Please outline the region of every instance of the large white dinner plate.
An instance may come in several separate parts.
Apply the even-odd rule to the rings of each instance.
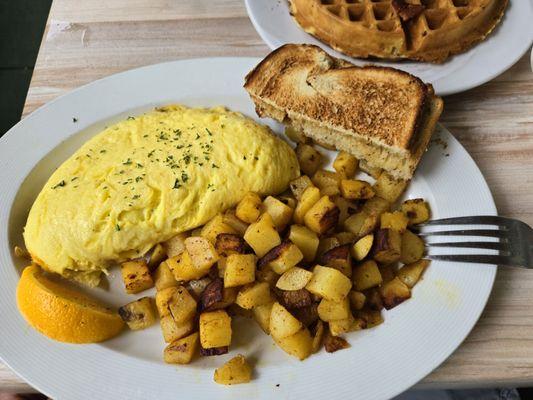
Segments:
[[[436,93],[443,96],[460,92],[476,87],[492,79],[505,71],[518,61],[523,54],[530,48],[533,38],[533,8],[531,0],[511,0],[501,22],[486,39],[466,52],[452,57],[442,64],[435,64],[405,61],[397,62],[379,62],[375,60],[369,61],[351,58],[336,51],[324,43],[303,31],[289,15],[288,0],[245,0],[247,11],[254,26],[261,37],[272,50],[286,43],[309,43],[318,45],[334,56],[344,58],[358,65],[373,64],[393,67],[404,70],[417,76],[423,80],[433,84]]]
[[[14,257],[12,247],[21,243],[21,234],[28,210],[47,177],[82,143],[106,125],[159,105],[178,102],[193,106],[225,105],[257,119],[251,102],[242,87],[244,75],[260,60],[250,58],[215,58],[172,62],[136,69],[94,82],[48,104],[27,117],[0,139],[0,316],[0,358],[36,388],[55,399],[233,399],[237,398],[334,399],[358,398],[365,399],[385,399],[404,391],[429,373],[449,356],[465,338],[480,316],[491,290],[497,267],[433,262],[422,281],[414,290],[412,299],[385,314],[385,323],[376,328],[349,335],[350,349],[331,354],[320,352],[301,363],[285,354],[250,321],[237,321],[231,354],[218,357],[206,357],[187,366],[166,365],[162,361],[163,342],[158,325],[140,332],[129,332],[102,344],[72,345],[51,341],[30,328],[16,310],[15,289],[24,263]],[[435,145],[427,152],[406,196],[427,198],[436,217],[497,213],[490,192],[478,168],[462,146],[442,127],[437,134],[449,146]],[[213,382],[213,369],[238,353],[242,353],[255,362],[255,378],[250,384],[222,388]],[[118,272],[113,271],[109,291],[99,290],[98,295],[117,306],[137,297],[124,294]],[[279,133],[281,127],[271,121],[264,121]]]

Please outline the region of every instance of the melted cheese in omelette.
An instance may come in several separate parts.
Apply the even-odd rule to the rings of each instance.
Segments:
[[[177,233],[191,229],[203,224],[220,212],[235,205],[248,190],[263,194],[276,194],[286,190],[290,181],[299,175],[298,161],[290,146],[273,135],[269,129],[240,114],[222,108],[206,109],[194,109],[181,106],[169,106],[113,125],[91,139],[56,170],[38,196],[30,211],[24,233],[27,248],[36,262],[50,271],[94,283],[102,270],[118,262],[144,254],[157,243],[168,239]]]

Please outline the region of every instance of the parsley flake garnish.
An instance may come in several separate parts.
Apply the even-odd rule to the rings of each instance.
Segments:
[[[178,179],[176,177],[175,182],[173,188],[174,189],[179,189],[181,186],[181,184],[180,184]]]
[[[132,160],[129,158],[121,164],[125,165],[129,165],[132,164]]]
[[[122,230],[121,229],[120,225],[118,224],[115,225],[115,230],[118,231]]]
[[[59,183],[52,187],[52,189],[56,189],[60,187],[64,187],[66,184],[67,183],[63,180],[62,179]]]

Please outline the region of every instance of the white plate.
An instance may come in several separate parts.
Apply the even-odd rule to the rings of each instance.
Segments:
[[[530,48],[533,38],[533,19],[532,2],[528,0],[515,0],[510,2],[501,23],[495,29],[485,40],[464,53],[456,55],[443,64],[436,64],[405,61],[397,62],[387,62],[367,61],[351,58],[334,50],[327,45],[306,33],[299,27],[289,14],[288,0],[245,0],[246,7],[250,18],[256,30],[269,47],[273,49],[287,43],[309,43],[318,45],[334,56],[344,58],[358,65],[373,64],[393,67],[404,70],[420,78],[426,82],[432,83],[437,94],[444,96],[464,91],[480,85],[492,79],[505,71],[518,61],[523,54]]]
[[[179,102],[192,106],[212,106],[222,104],[256,118],[253,106],[242,87],[244,75],[260,60],[251,58],[215,58],[173,62],[145,67],[116,75],[94,82],[48,104],[23,120],[0,139],[0,313],[0,358],[32,385],[54,399],[186,399],[284,398],[289,399],[347,399],[355,393],[362,399],[385,399],[402,392],[424,377],[448,357],[463,340],[477,321],[490,293],[497,267],[434,262],[420,284],[414,289],[413,298],[385,315],[385,323],[374,329],[348,335],[352,348],[331,355],[323,351],[301,363],[274,347],[272,340],[250,322],[238,322],[248,328],[236,335],[230,354],[198,360],[187,366],[176,367],[162,363],[163,342],[158,325],[141,332],[128,332],[104,344],[72,345],[51,341],[30,328],[16,310],[15,289],[24,263],[14,258],[11,247],[21,243],[21,233],[29,207],[50,173],[86,140],[106,125],[158,105]],[[425,197],[430,203],[435,217],[497,213],[490,192],[478,168],[462,146],[442,127],[438,133],[449,146],[445,149],[436,145],[428,151],[407,193],[408,197]],[[242,353],[257,361],[255,378],[250,384],[224,388],[213,383],[213,369],[237,353]],[[109,292],[100,291],[98,295],[116,306],[136,298],[124,294],[118,271],[113,272]],[[279,132],[280,125],[263,120]]]

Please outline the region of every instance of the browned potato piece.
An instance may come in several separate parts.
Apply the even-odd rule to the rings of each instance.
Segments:
[[[318,248],[316,254],[316,258],[321,259],[322,255],[331,249],[340,246],[341,244],[338,238],[334,236],[330,237],[323,237],[319,239],[319,243]]]
[[[336,196],[334,200],[333,200],[339,209],[339,224],[343,224],[350,216],[356,213],[359,208],[357,204],[340,196]]]
[[[168,258],[177,256],[178,255],[185,250],[185,239],[189,236],[190,232],[183,232],[176,235],[163,243],[163,246],[166,252]]]
[[[397,211],[393,212],[386,212],[381,215],[381,220],[380,227],[383,229],[392,229],[402,233],[407,229],[408,220],[404,213]]]
[[[291,181],[289,185],[291,191],[298,202],[301,198],[305,190],[309,187],[315,186],[314,185],[311,180],[307,175],[303,175]]]
[[[294,212],[294,221],[299,224],[303,224],[305,215],[320,199],[320,190],[314,186],[310,186],[304,191],[302,195],[297,204],[296,208]]]
[[[175,341],[184,337],[189,334],[193,331],[195,327],[195,323],[192,319],[185,322],[181,324],[177,324],[171,316],[167,315],[160,318],[160,323],[163,336],[165,342],[169,343]]]
[[[269,195],[263,202],[263,208],[272,218],[274,225],[278,231],[282,231],[290,222],[292,218],[294,211],[293,209],[278,199]]]
[[[352,155],[344,151],[340,151],[337,156],[333,163],[333,167],[339,175],[345,179],[349,179],[353,178],[357,170],[358,164],[358,160]]]
[[[214,373],[214,381],[219,384],[228,385],[240,384],[250,382],[252,374],[252,367],[248,364],[243,355],[240,354],[230,360],[222,366],[216,369]]]
[[[376,195],[386,200],[392,204],[397,201],[404,191],[409,181],[399,180],[394,179],[387,172],[382,172],[377,179],[373,187]]]
[[[366,307],[367,307],[372,310],[382,310],[383,308],[383,303],[380,292],[379,292],[378,288],[373,288],[366,291]]]
[[[364,236],[354,243],[351,249],[351,253],[355,260],[360,261],[364,259],[369,254],[373,244],[374,238],[374,234],[369,234]]]
[[[218,234],[223,233],[230,233],[235,234],[239,232],[229,224],[224,221],[228,220],[219,213],[200,229],[200,233],[199,235],[209,240],[213,244],[215,244]],[[193,233],[192,236],[198,236],[198,233]]]
[[[154,274],[155,286],[158,291],[172,286],[177,286],[178,284],[174,277],[172,272],[167,265],[166,260],[159,265]]]
[[[281,275],[276,284],[276,287],[282,290],[292,291],[301,289],[305,288],[305,287],[312,277],[313,273],[302,268],[296,267],[292,267]]]
[[[397,277],[392,280],[384,284],[380,289],[384,307],[388,310],[400,304],[411,297],[411,292],[408,286],[404,283]]]
[[[430,261],[425,259],[421,259],[413,263],[405,265],[398,271],[397,276],[407,287],[411,288],[418,282],[428,265],[429,265]]]
[[[226,233],[222,233],[217,235],[215,245],[215,249],[218,254],[224,257],[226,257],[231,254],[246,254],[247,246],[244,240],[237,234]]]
[[[242,199],[238,204],[236,208],[236,216],[241,220],[250,224],[256,222],[260,215],[262,210],[262,203],[261,198],[257,194],[252,192],[248,192]]]
[[[303,328],[302,323],[297,319],[284,307],[279,303],[275,302],[272,308],[270,318],[270,328],[271,334],[274,339],[281,339],[292,335],[296,333]]]
[[[187,289],[181,286],[164,289],[172,291],[171,297],[167,303],[167,306],[171,316],[175,320],[177,324],[181,324],[188,320],[192,319],[195,316],[197,308],[197,304],[194,298],[190,294]]]
[[[334,301],[340,301],[347,295],[351,288],[352,284],[349,278],[339,271],[333,268],[325,267],[318,265],[314,269],[312,278],[306,287],[310,292],[326,299]]]
[[[226,346],[230,346],[232,334],[231,323],[231,318],[226,311],[222,310],[216,310],[218,311],[204,312],[200,314],[199,323],[200,341],[202,348],[206,349]]]
[[[335,237],[339,240],[339,245],[353,244],[356,240],[356,235],[351,232],[343,231],[345,232],[339,232],[335,233]]]
[[[313,175],[317,171],[320,166],[322,162],[322,154],[318,151],[311,145],[299,143],[296,148],[296,154],[299,162],[300,168],[303,173],[307,175]]]
[[[268,283],[264,282],[256,282],[242,287],[237,296],[235,303],[241,307],[248,310],[258,306],[270,303],[274,300],[273,299],[270,293],[270,287]]]
[[[339,194],[339,187],[341,176],[335,172],[323,170],[319,170],[312,176],[312,182],[321,190],[322,194],[332,196]]]
[[[357,318],[361,318],[362,320],[366,321],[366,326],[362,329],[369,329],[378,325],[384,322],[384,320],[381,311],[377,310],[371,310],[367,308],[355,312]]]
[[[361,310],[364,306],[366,301],[366,297],[364,293],[357,291],[353,290],[349,292],[348,296],[352,310]]]
[[[422,199],[419,198],[417,199],[406,200],[401,206],[401,211],[406,215],[409,220],[409,225],[413,225],[422,223],[427,221],[430,217],[430,211],[428,203]]]
[[[232,306],[235,302],[237,297],[238,292],[238,288],[234,287],[228,288],[223,288],[222,293],[222,300],[218,301],[215,303],[209,306],[209,308],[203,311],[211,311],[228,308]]]
[[[346,319],[351,315],[349,300],[346,296],[345,298],[338,302],[325,299],[322,299],[318,306],[318,314],[321,320],[327,322]]]
[[[352,314],[349,313],[347,318],[337,320],[333,320],[328,323],[329,327],[329,332],[334,336],[340,336],[347,333],[358,329],[358,325],[355,324],[355,320]]]
[[[224,274],[224,287],[231,287],[240,286],[249,283],[254,282],[255,278],[256,260],[255,256],[252,254],[232,254],[226,258],[226,266]]]
[[[400,261],[405,264],[409,264],[419,260],[423,257],[425,249],[425,245],[422,239],[415,234],[408,230],[407,230],[402,234],[401,245],[401,256]]]
[[[275,287],[275,285],[280,275],[273,271],[271,267],[267,265],[263,265],[263,266],[257,268],[256,271],[256,280],[262,282],[267,282],[271,288]]]
[[[379,285],[382,283],[382,278],[378,267],[375,261],[371,260],[367,260],[354,268],[352,277],[354,284],[354,289],[358,291],[362,291]]]
[[[205,277],[195,280],[188,281],[186,287],[192,296],[196,299],[200,298],[201,295],[207,286],[212,282],[212,278],[208,276],[205,276]]]
[[[294,334],[283,338],[274,338],[275,342],[282,350],[291,355],[301,360],[303,360],[312,354],[312,349],[313,339],[308,329],[304,328]]]
[[[395,262],[399,260],[401,256],[401,236],[399,232],[391,229],[380,229],[376,231],[374,249],[373,254],[373,258],[380,263],[387,264]]]
[[[297,202],[295,197],[291,194],[287,192],[284,193],[286,194],[283,194],[277,197],[278,200],[289,207],[293,210],[295,209],[296,205]]]
[[[319,239],[316,233],[312,231],[306,227],[298,225],[291,225],[289,233],[289,240],[297,246],[300,250],[303,255],[304,260],[309,262],[314,259],[318,248],[319,243]]]
[[[388,282],[393,279],[396,275],[395,268],[394,264],[388,264],[386,265],[380,265],[379,268],[380,272],[382,276],[383,282]]]
[[[198,347],[199,337],[198,332],[194,333],[181,339],[172,342],[165,348],[164,353],[164,360],[166,363],[177,364],[186,364],[190,363],[195,354]]]
[[[287,308],[292,310],[302,308],[307,307],[313,304],[313,298],[310,292],[305,289],[285,291],[287,290],[280,290],[276,288],[275,292],[280,304]]]
[[[227,346],[223,346],[211,348],[206,349],[200,346],[200,355],[203,356],[217,356],[221,355],[226,354],[228,353],[229,347]]]
[[[319,351],[322,345],[324,334],[324,325],[323,321],[318,320],[316,325],[313,337],[312,346],[312,353],[315,353]]]
[[[330,200],[329,196],[323,196],[320,200],[313,205],[307,212],[304,217],[304,221],[306,226],[313,231],[319,234],[323,234],[336,226],[338,221],[340,211],[336,205]]]
[[[248,224],[240,220],[235,214],[235,210],[232,209],[225,212],[222,217],[222,221],[226,227],[228,227],[234,231],[233,233],[243,236],[248,226]],[[219,232],[222,233],[232,233],[230,232]],[[217,235],[216,237],[218,237],[218,233]]]
[[[199,298],[198,305],[198,310],[201,312],[205,310],[210,310],[212,306],[223,300],[223,295],[224,287],[223,280],[219,278],[216,278],[208,284],[202,292]]]
[[[324,345],[326,352],[331,353],[350,347],[349,343],[344,339],[340,337],[331,335],[332,334],[328,331],[325,335],[324,341]]]
[[[149,297],[144,297],[129,303],[119,308],[118,312],[123,321],[126,322],[130,329],[135,330],[145,329],[155,323],[157,316],[153,303],[153,299]]]
[[[337,269],[341,272],[348,277],[352,277],[352,268],[350,250],[350,244],[339,246],[331,249],[326,252],[320,257],[319,262],[321,265],[325,265],[329,267]]]
[[[304,133],[300,130],[290,126],[286,126],[285,128],[285,132],[284,132],[287,137],[294,142],[299,143],[308,144],[312,143],[312,139],[304,135]]]
[[[308,306],[297,308],[291,309],[291,313],[306,327],[309,327],[318,321],[319,321],[318,312],[318,303],[313,303]]]
[[[353,233],[358,237],[362,237],[372,232],[378,225],[380,215],[389,208],[389,203],[385,200],[378,197],[373,197],[364,204],[360,211],[350,216],[344,223],[344,229]]]
[[[150,288],[154,286],[154,282],[147,264],[145,260],[138,260],[134,261],[130,261],[122,263],[121,268],[122,277],[124,282],[126,292],[129,294],[135,294]]]
[[[185,239],[185,247],[191,258],[192,263],[195,268],[199,270],[208,270],[218,261],[219,257],[212,243],[207,239],[203,237],[196,237],[192,236]]]
[[[344,198],[352,200],[365,199],[369,199],[375,196],[374,191],[371,186],[368,182],[359,180],[355,180],[343,179],[340,184],[340,188],[341,194]]]
[[[270,267],[276,274],[282,274],[297,264],[303,259],[303,255],[299,248],[289,240],[285,240],[284,242],[270,250],[267,254],[259,260],[258,265],[259,268],[266,266]]]
[[[274,302],[271,302],[266,304],[254,307],[252,310],[254,318],[264,332],[268,335],[270,335],[270,317],[272,309]]]
[[[275,229],[273,221],[271,217],[267,212],[261,215],[258,221],[250,225],[246,231],[244,237],[244,239],[257,255],[258,257],[262,257],[273,248],[281,244],[281,239],[277,230]]]

